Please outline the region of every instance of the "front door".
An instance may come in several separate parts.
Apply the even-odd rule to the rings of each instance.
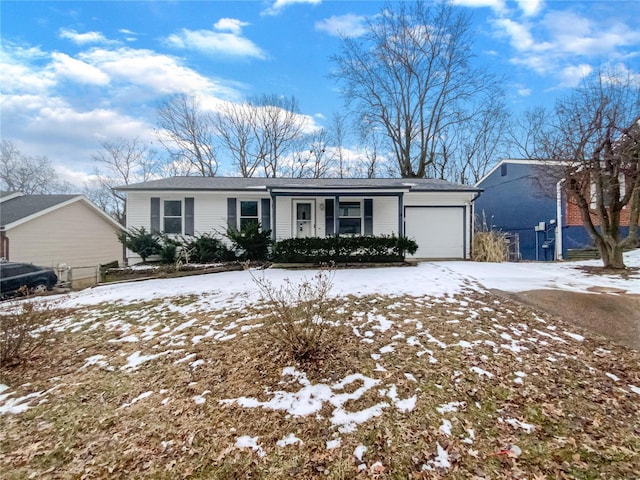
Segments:
[[[294,201],[294,206],[295,218],[294,223],[295,237],[301,238],[302,237],[311,237],[315,236],[315,225],[314,218],[315,200],[306,200],[304,201]]]

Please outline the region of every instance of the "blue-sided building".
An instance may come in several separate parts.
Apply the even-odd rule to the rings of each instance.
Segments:
[[[559,258],[559,240],[556,234],[557,225],[561,225],[562,237],[561,242],[562,258],[567,258],[567,249],[583,249],[592,247],[592,242],[585,228],[580,224],[567,225],[567,207],[565,194],[558,182],[562,182],[562,169],[543,161],[531,160],[504,159],[499,162],[475,186],[484,190],[474,204],[476,222],[485,222],[487,227],[507,233],[514,243],[518,242],[520,246],[513,244],[511,250],[513,259],[548,261]]]

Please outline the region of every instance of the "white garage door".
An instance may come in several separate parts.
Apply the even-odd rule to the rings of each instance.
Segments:
[[[443,259],[463,259],[465,247],[464,240],[465,233],[464,222],[464,215],[465,209],[461,207],[405,207],[405,235],[416,240],[419,248],[413,258]]]

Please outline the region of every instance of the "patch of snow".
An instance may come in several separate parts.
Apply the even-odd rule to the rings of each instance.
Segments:
[[[404,373],[405,378],[406,378],[410,381],[418,383],[414,375],[410,373]]]
[[[341,446],[341,441],[338,437],[338,439],[330,440],[326,442],[326,448],[327,450],[331,450],[337,448]]]
[[[364,454],[366,453],[368,449],[365,445],[360,445],[355,448],[353,455],[360,462],[362,462]]]
[[[149,391],[143,393],[131,400],[131,401],[120,406],[119,409],[122,409],[130,406],[136,403],[141,400],[146,398],[150,396],[154,393],[153,391]]]
[[[515,428],[519,428],[523,430],[527,433],[531,433],[534,431],[535,427],[534,425],[519,421],[519,420],[513,418],[509,418],[504,421]]]
[[[634,385],[628,384],[630,385],[628,385],[631,391],[639,395],[640,395],[640,387],[638,387]]]
[[[573,333],[566,331],[564,331],[564,334],[577,341],[581,341],[580,342],[584,341],[584,337],[581,335]]]
[[[470,372],[471,371],[478,374],[480,377],[485,376],[489,378],[493,378],[494,375],[492,373],[482,369],[476,366],[474,366],[470,368]]]
[[[438,468],[443,469],[447,469],[451,467],[451,465],[447,451],[437,441],[437,455],[433,460],[429,460],[428,464],[423,464],[422,469],[424,471],[432,471]]]
[[[96,365],[101,368],[107,368],[109,365],[108,361],[102,360],[106,358],[105,355],[99,355],[101,354],[89,357],[85,359],[85,364],[78,370],[83,370],[92,365]]]
[[[441,414],[452,412],[457,412],[460,407],[465,407],[467,403],[463,402],[455,401],[454,402],[450,402],[446,404],[442,404],[438,407],[436,407],[436,411]]]
[[[298,438],[292,433],[291,433],[276,442],[277,446],[281,447],[285,447],[285,446],[297,444],[302,445],[304,442]]]
[[[192,398],[196,404],[201,405],[199,404],[204,404],[206,401],[205,395],[211,392],[209,391],[211,390],[206,390],[200,395],[196,395],[192,397]]]
[[[130,355],[127,359],[127,364],[121,367],[121,370],[128,371],[132,371],[137,369],[141,365],[149,361],[167,354],[171,353],[171,350],[155,354],[145,355],[141,355],[141,351],[137,351]]]
[[[443,433],[448,437],[450,437],[452,433],[451,434],[451,429],[452,425],[451,421],[447,419],[442,419],[442,423],[439,428],[439,431]]]
[[[262,448],[257,442],[259,437],[242,436],[237,438],[235,444],[235,448],[250,448],[257,453],[260,458],[266,457],[266,452]]]
[[[128,336],[123,337],[116,339],[111,339],[107,341],[110,343],[135,343],[140,341],[136,335],[130,335]]]

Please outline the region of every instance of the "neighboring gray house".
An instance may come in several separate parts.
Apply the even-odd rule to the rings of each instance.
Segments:
[[[25,195],[20,192],[0,192],[0,257],[10,261],[23,262],[57,269],[62,267],[74,269],[73,279],[77,282],[83,278],[95,278],[95,266],[115,261],[123,262],[123,248],[116,235],[123,227],[82,195]]]
[[[229,224],[240,228],[246,222],[259,221],[264,229],[270,229],[274,240],[298,237],[323,237],[333,235],[405,235],[416,240],[419,248],[414,258],[429,259],[469,259],[472,238],[472,205],[480,190],[476,188],[433,179],[310,179],[215,177],[175,177],[119,187],[127,196],[127,228],[133,227],[179,235],[193,235],[224,232]],[[138,263],[140,258],[128,251],[129,264]]]

